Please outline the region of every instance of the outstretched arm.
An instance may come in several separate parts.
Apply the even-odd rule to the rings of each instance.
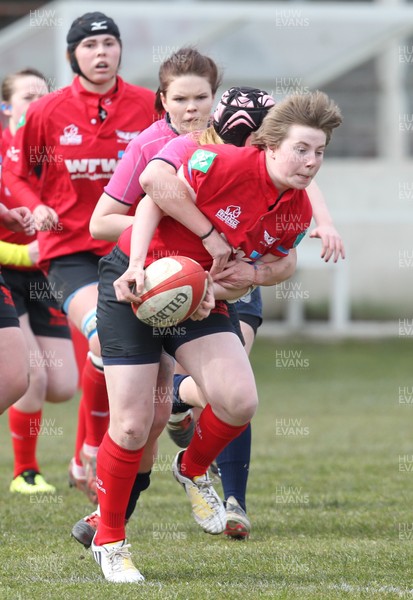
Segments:
[[[333,255],[336,263],[341,255],[344,260],[345,256],[344,245],[340,235],[334,226],[333,221],[326,204],[323,194],[314,180],[306,190],[312,206],[314,219],[317,225],[310,234],[310,238],[320,238],[322,243],[322,249],[321,256],[327,263]]]

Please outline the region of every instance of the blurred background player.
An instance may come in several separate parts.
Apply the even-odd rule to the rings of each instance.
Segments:
[[[30,368],[30,383],[27,391],[8,411],[14,458],[14,472],[9,491],[25,494],[55,492],[54,486],[48,483],[41,474],[36,454],[37,443],[42,424],[42,411],[45,400],[57,403],[71,399],[76,390],[77,371],[67,319],[60,309],[57,300],[44,275],[32,259],[37,246],[36,235],[29,239],[22,233],[15,233],[2,229],[0,233],[0,240],[13,243],[20,256],[26,254],[26,259],[17,266],[15,258],[10,257],[7,266],[3,265],[2,274],[11,292],[28,349]],[[8,128],[3,131],[3,151],[12,163],[16,155],[12,141],[19,124],[30,104],[49,93],[45,76],[34,68],[28,68],[5,76],[2,85],[2,110],[8,121]],[[16,206],[25,204],[23,195],[12,197],[6,186],[2,186],[2,201],[9,206]],[[32,174],[30,181],[33,189],[39,191],[42,169],[40,165]]]
[[[27,348],[23,333],[20,328],[19,320],[11,293],[4,280],[0,270],[0,415],[6,410],[27,391],[29,384],[29,364]],[[9,209],[0,202],[0,231],[4,228],[17,232],[23,232],[30,237],[34,232],[34,220],[30,211],[25,207]]]
[[[6,185],[14,197],[22,196],[33,211],[39,231],[40,266],[48,265],[48,279],[60,302],[64,312],[88,340],[89,352],[82,374],[82,395],[79,407],[79,421],[74,459],[70,462],[70,482],[85,491],[92,502],[96,503],[96,455],[100,442],[108,427],[109,413],[106,388],[96,327],[96,307],[99,258],[112,249],[112,244],[92,239],[89,232],[89,220],[97,201],[130,140],[159,117],[153,107],[155,95],[152,91],[127,83],[118,75],[121,59],[122,47],[119,29],[113,19],[100,12],[85,13],[73,22],[67,35],[67,55],[75,76],[71,85],[46,96],[30,106],[27,112],[24,126],[19,128],[14,143],[17,153],[7,173]],[[33,188],[32,175],[38,165],[42,166],[41,189]]]

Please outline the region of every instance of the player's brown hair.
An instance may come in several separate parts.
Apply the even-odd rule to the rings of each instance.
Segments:
[[[217,65],[210,57],[202,54],[193,47],[183,47],[174,53],[162,63],[159,69],[159,87],[156,93],[155,108],[160,114],[164,111],[161,99],[161,94],[166,95],[170,83],[174,78],[185,75],[196,75],[200,77],[205,77],[209,82],[214,96],[221,82],[222,78]]]
[[[8,75],[3,79],[1,88],[2,100],[5,102],[10,102],[11,97],[14,92],[14,85],[16,80],[22,77],[33,76],[43,80],[47,84],[48,90],[49,88],[48,82],[44,74],[36,69],[32,68],[26,68],[19,71],[12,73]]]
[[[262,148],[271,147],[277,147],[287,136],[291,125],[300,125],[322,130],[326,136],[326,146],[330,141],[333,129],[339,126],[342,122],[342,116],[339,108],[325,93],[318,91],[300,94],[300,93],[292,94],[273,106],[265,117],[261,126],[252,136],[252,145]]]

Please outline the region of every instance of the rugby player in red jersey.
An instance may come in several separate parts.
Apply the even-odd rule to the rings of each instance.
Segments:
[[[205,531],[216,535],[224,531],[226,520],[225,508],[212,486],[207,473],[208,467],[220,452],[248,426],[257,406],[257,394],[251,366],[241,342],[234,332],[223,300],[236,298],[246,293],[246,288],[231,291],[210,281],[207,297],[196,315],[182,324],[179,335],[170,332],[154,334],[153,329],[137,320],[128,304],[132,301],[139,302],[139,294],[143,288],[144,268],[160,254],[173,251],[194,258],[208,270],[213,260],[198,237],[169,216],[161,220],[155,237],[147,253],[147,244],[152,235],[144,213],[152,199],[144,197],[139,206],[132,237],[127,229],[111,254],[101,260],[98,308],[99,329],[111,411],[110,425],[99,449],[97,464],[98,492],[101,516],[91,549],[108,582],[141,582],[144,578],[132,563],[125,536],[125,511],[147,439],[154,409],[152,397],[158,371],[162,347],[172,354],[198,384],[208,403],[201,413],[194,435],[187,449],[179,452],[173,464],[174,476],[187,492],[195,519]],[[184,179],[192,190],[196,204],[209,222],[209,229],[200,236],[205,238],[215,228],[226,236],[235,253],[254,263],[266,255],[281,261],[300,240],[308,229],[312,215],[311,204],[305,191],[320,168],[333,129],[341,124],[341,115],[335,104],[323,93],[290,96],[271,109],[254,138],[253,148],[238,148],[227,145],[201,147],[184,164]],[[287,226],[293,213],[296,218],[294,232]]]
[[[20,328],[19,321],[11,293],[0,272],[0,415],[27,391],[29,383],[29,365],[27,349],[23,333]],[[23,232],[29,236],[34,234],[34,220],[30,211],[25,207],[10,209],[0,202],[0,228],[5,227],[16,232]]]
[[[72,398],[76,390],[77,372],[70,332],[66,316],[62,313],[44,274],[31,259],[30,254],[37,243],[35,235],[30,238],[21,233],[17,234],[4,229],[0,231],[0,240],[15,244],[20,251],[26,251],[26,259],[21,265],[8,264],[2,268],[3,277],[10,288],[28,348],[30,359],[30,385],[26,392],[8,411],[9,422],[14,454],[14,474],[9,491],[25,494],[55,492],[55,487],[46,481],[40,471],[36,455],[38,437],[42,427],[42,411],[45,400],[52,402],[62,402]],[[27,68],[6,76],[2,83],[2,107],[4,115],[8,118],[8,128],[3,131],[3,152],[12,162],[16,155],[13,139],[21,119],[31,103],[46,95],[49,91],[45,76],[34,68]],[[24,204],[25,198],[13,198],[4,184],[1,197],[4,204],[9,206]],[[41,168],[31,174],[31,186],[40,191]]]
[[[118,74],[121,59],[122,47],[119,29],[114,21],[101,12],[85,13],[73,22],[67,36],[67,53],[75,76],[71,85],[53,92],[29,107],[24,124],[19,129],[15,138],[16,157],[7,173],[5,182],[13,197],[23,197],[35,216],[38,231],[40,265],[48,267],[47,274],[50,285],[61,302],[63,310],[89,341],[89,354],[82,373],[82,396],[79,409],[79,423],[85,427],[79,426],[75,459],[71,463],[71,478],[78,485],[83,486],[92,502],[96,502],[96,456],[99,444],[108,427],[109,413],[107,394],[96,327],[96,307],[99,258],[111,250],[113,243],[93,239],[89,232],[89,220],[104,187],[109,180],[128,143],[159,117],[154,108],[155,93],[150,90],[126,83]],[[41,190],[33,189],[30,182],[31,173],[39,165],[42,169]]]

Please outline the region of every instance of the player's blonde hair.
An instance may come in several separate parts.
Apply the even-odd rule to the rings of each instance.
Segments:
[[[218,134],[213,126],[211,126],[201,132],[198,141],[199,145],[214,144],[224,144],[224,142]]]
[[[339,126],[342,122],[342,116],[339,108],[325,93],[318,91],[303,94],[297,93],[288,96],[271,108],[265,117],[258,131],[252,134],[251,144],[263,149],[267,147],[278,147],[287,136],[291,126],[300,125],[322,130],[326,136],[326,146],[330,141],[333,129]]]

